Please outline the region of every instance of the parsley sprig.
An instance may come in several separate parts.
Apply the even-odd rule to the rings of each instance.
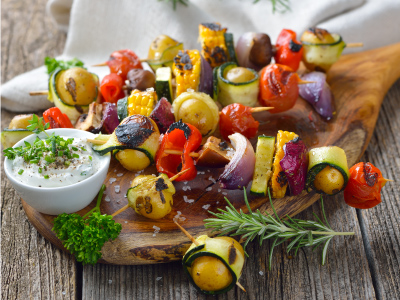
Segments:
[[[104,214],[102,215],[100,211],[100,205],[105,187],[105,185],[103,184],[98,195],[96,206],[86,214],[83,217],[75,213],[71,214],[63,213],[54,219],[54,225],[52,229],[63,243],[64,247],[74,255],[78,261],[84,264],[95,264],[101,257],[101,250],[105,242],[116,239],[119,235],[122,228],[121,224],[117,223],[113,220],[111,215]]]
[[[67,70],[68,69],[74,67],[80,67],[84,68],[84,63],[78,59],[76,58],[73,59],[68,61],[58,60],[54,58],[49,57],[45,57],[45,65],[47,68],[47,73],[50,74],[56,70],[57,69]]]
[[[227,205],[226,210],[219,209],[220,213],[209,212],[216,217],[204,220],[206,228],[214,228],[214,231],[220,231],[220,235],[231,233],[232,236],[241,235],[242,239],[246,239],[244,247],[251,241],[258,237],[260,246],[264,240],[270,239],[273,240],[269,257],[269,269],[271,266],[273,249],[277,246],[289,240],[290,242],[287,247],[287,252],[294,249],[296,255],[300,247],[312,246],[314,251],[318,246],[323,245],[322,258],[322,266],[326,261],[327,250],[329,243],[334,236],[341,235],[354,235],[354,232],[336,232],[332,230],[326,218],[322,197],[321,195],[321,203],[323,215],[325,221],[325,225],[315,213],[316,221],[302,220],[290,218],[287,214],[287,220],[280,219],[273,205],[269,190],[268,189],[269,200],[275,217],[271,216],[267,211],[264,215],[258,209],[255,213],[251,209],[247,198],[246,191],[244,191],[244,200],[249,211],[248,215],[241,210],[238,212],[226,197]]]

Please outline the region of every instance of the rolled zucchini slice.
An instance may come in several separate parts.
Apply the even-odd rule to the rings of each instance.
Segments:
[[[318,193],[330,195],[336,194],[343,190],[346,186],[350,175],[349,172],[347,162],[347,158],[344,150],[336,146],[331,146],[329,147],[325,147],[315,148],[309,151],[309,162],[306,185],[308,191],[314,190]]]
[[[308,31],[303,34],[301,39],[303,46],[304,50],[303,55],[303,61],[308,69],[311,70],[327,72],[330,68],[340,57],[342,52],[346,46],[346,45],[342,38],[339,34],[331,34],[332,42],[330,43],[324,43],[318,42],[318,39],[312,37],[312,33]]]
[[[26,137],[34,133],[31,133],[33,132],[26,129],[11,129],[5,128],[1,133],[1,145],[2,143],[4,149],[6,149],[14,146],[17,142]]]
[[[208,136],[212,134],[216,129],[218,125],[219,119],[219,111],[218,107],[213,99],[207,94],[199,92],[189,91],[183,93],[175,99],[172,105],[172,108],[174,112],[175,120],[182,120],[182,122],[191,124],[196,127],[200,131],[203,136]]]
[[[133,115],[124,119],[121,123],[108,138],[106,143],[101,145],[92,145],[93,150],[102,155],[103,155],[114,150],[135,150],[143,152],[147,156],[150,161],[150,164],[154,163],[154,159],[160,143],[158,142],[160,135],[158,128],[155,122],[149,118],[141,115]],[[95,139],[105,140],[107,136],[105,135],[100,135]],[[123,164],[121,160],[123,156],[118,152],[114,155],[118,156],[118,160]]]
[[[200,291],[206,294],[214,295],[227,292],[235,286],[241,275],[245,259],[244,258],[244,252],[242,246],[235,240],[229,237],[222,237],[210,238],[206,235],[202,235],[195,240],[200,244],[198,245],[192,244],[186,253],[183,258],[183,266],[185,271],[189,276],[191,283]],[[204,277],[200,280],[211,278],[213,278],[212,274],[200,274],[196,265],[198,261],[195,261],[200,257],[203,261],[208,259],[207,257],[211,258],[209,263],[212,264],[212,260],[223,264],[226,268],[232,280],[219,289],[208,290],[201,287],[196,282],[200,283],[199,278],[193,278],[193,276]],[[203,269],[206,272],[211,269],[207,267]],[[211,286],[215,286],[216,282],[210,282]]]
[[[98,76],[92,73],[89,73],[92,77],[93,78],[89,78],[88,83],[84,84],[80,84],[80,80],[70,77],[66,86],[60,81],[65,74],[65,72],[72,72],[79,67],[66,70],[55,70],[51,75],[49,81],[49,89],[48,100],[54,103],[55,106],[59,108],[61,112],[67,114],[73,125],[81,114],[89,112],[89,104],[97,100],[99,93],[99,80]],[[65,89],[64,93],[69,94],[73,100],[67,101],[60,96],[60,87]],[[83,94],[88,92],[90,99],[80,99]],[[73,101],[77,104],[72,105]],[[83,69],[84,73],[88,72]]]
[[[174,57],[178,54],[179,51],[184,50],[184,48],[183,43],[179,43],[177,44],[172,46],[165,49],[161,56],[157,59],[151,59],[147,60],[147,62],[153,70],[155,73],[158,68],[164,67],[168,67],[172,68],[174,61],[173,62]]]
[[[214,88],[214,93],[217,93],[217,98],[220,103],[224,106],[234,103],[238,103],[242,104],[246,106],[253,106],[256,104],[259,91],[259,75],[255,70],[249,69],[248,70],[253,73],[254,77],[250,80],[243,82],[233,82],[227,79],[227,73],[231,70],[238,67],[237,63],[232,62],[228,62],[220,66],[216,72],[217,76],[218,88]]]

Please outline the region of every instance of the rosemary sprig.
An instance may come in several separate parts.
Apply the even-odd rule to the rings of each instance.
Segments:
[[[321,203],[325,224],[315,215],[316,221],[294,219],[286,215],[287,219],[280,219],[273,205],[269,189],[268,194],[272,209],[274,213],[275,218],[267,212],[263,215],[258,209],[255,213],[250,208],[245,189],[244,192],[244,200],[249,211],[248,215],[241,210],[237,211],[227,198],[225,198],[228,205],[225,210],[219,209],[220,213],[209,212],[216,217],[203,220],[206,228],[213,228],[213,231],[220,231],[220,235],[225,235],[229,233],[233,236],[241,235],[241,238],[246,240],[244,244],[244,249],[248,243],[258,237],[260,246],[264,240],[270,239],[273,240],[269,257],[269,267],[271,270],[272,255],[275,247],[289,240],[290,242],[287,247],[287,252],[293,249],[295,251],[294,255],[298,253],[299,248],[307,246],[312,246],[314,251],[318,246],[323,245],[321,265],[324,265],[326,261],[327,251],[329,243],[334,236],[341,235],[354,235],[354,232],[336,232],[332,230],[327,220],[325,215],[322,196],[321,197]]]

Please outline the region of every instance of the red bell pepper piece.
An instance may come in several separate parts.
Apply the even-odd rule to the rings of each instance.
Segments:
[[[124,98],[125,94],[123,88],[124,82],[120,75],[113,73],[106,75],[101,82],[100,89],[104,102],[117,103],[119,99]]]
[[[162,140],[161,145],[156,157],[156,165],[158,172],[164,173],[170,177],[175,175],[182,171],[189,169],[188,171],[177,178],[176,181],[188,181],[193,179],[197,176],[197,171],[193,159],[190,155],[190,153],[196,150],[201,144],[202,136],[199,130],[191,124],[183,123],[180,119],[180,121],[173,123],[169,128]],[[176,150],[182,152],[182,155],[170,154],[164,152],[167,150]]]
[[[303,50],[302,43],[296,40],[296,34],[293,30],[283,29],[279,35],[275,46],[276,48],[276,53],[274,57],[276,63],[288,66],[295,71],[297,71],[301,60],[303,55]]]
[[[43,114],[43,118],[45,122],[50,124],[50,129],[59,128],[74,128],[68,116],[67,115],[62,113],[58,107],[52,107],[44,112]]]

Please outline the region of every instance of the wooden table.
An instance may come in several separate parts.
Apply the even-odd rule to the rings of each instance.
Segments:
[[[260,246],[254,242],[246,248],[250,256],[245,265],[241,281],[248,293],[243,292],[237,288],[216,299],[394,299],[400,297],[400,193],[399,182],[396,176],[400,171],[400,80],[395,83],[384,100],[374,134],[362,160],[371,162],[380,169],[386,178],[396,180],[383,189],[381,205],[369,210],[357,210],[345,205],[342,194],[326,201],[327,219],[336,231],[355,231],[355,237],[335,237],[329,246],[327,263],[323,268],[320,264],[321,250],[302,249],[296,258],[286,254],[286,245],[277,247],[274,252],[272,270],[268,270],[269,241]],[[19,198],[7,179],[1,166],[1,255],[1,299],[215,299],[200,294],[191,286],[179,263],[139,266],[117,266],[107,265],[83,266],[71,256],[59,250],[43,238],[27,220]],[[42,65],[45,56],[55,56],[61,53],[65,43],[66,35],[58,31],[45,14],[45,0],[3,0],[1,15],[2,34],[1,39],[1,79],[3,83],[17,75]],[[311,220],[313,212],[320,214],[320,204],[316,203],[297,217]],[[1,128],[5,128],[15,114],[2,109]]]

